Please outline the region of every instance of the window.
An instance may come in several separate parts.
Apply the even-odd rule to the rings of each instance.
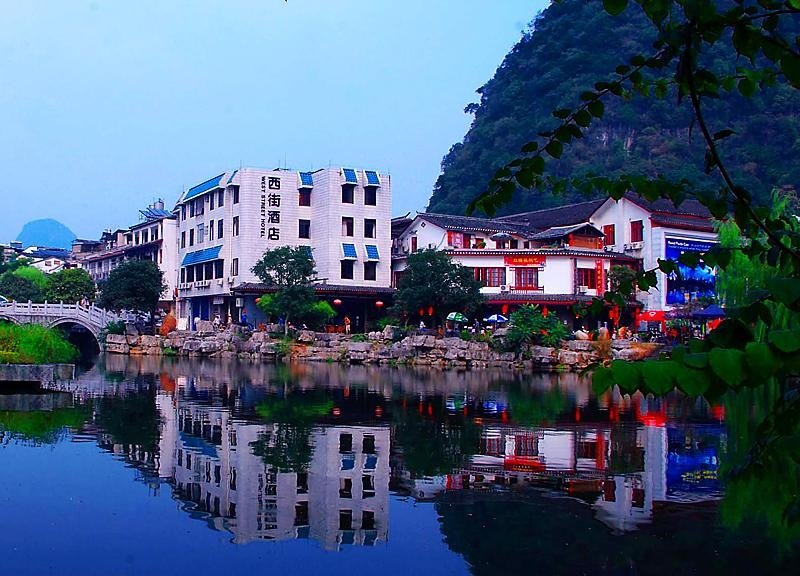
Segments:
[[[310,238],[310,230],[311,220],[301,219],[299,221],[299,230],[298,234],[299,238],[308,239]]]
[[[140,236],[138,230],[134,235],[134,244],[136,245],[140,244]]]
[[[199,216],[204,214],[205,196],[195,199],[196,206],[195,207],[195,216]]]
[[[186,218],[186,205],[182,205],[181,210],[181,220],[185,220]]]
[[[371,206],[376,206],[377,202],[377,189],[374,187],[368,187],[364,189],[364,204]]]
[[[239,216],[235,216],[234,218],[233,216],[232,227],[232,235],[234,236],[238,236],[239,234]]]
[[[353,448],[353,439],[352,434],[347,433],[343,433],[339,435],[339,453],[347,453],[352,452]]]
[[[485,287],[497,287],[506,284],[506,269],[503,267],[489,267],[485,268],[474,268],[475,279],[482,283]]]
[[[351,217],[342,217],[342,235],[345,236],[350,236],[350,237],[354,236],[354,219]]]
[[[417,251],[418,247],[418,240],[416,236],[412,236],[411,239],[411,251],[413,252]]]
[[[185,248],[186,244],[186,233],[187,232],[183,231],[181,233],[181,243],[180,241],[181,248]]]
[[[213,241],[215,233],[214,220],[211,220],[209,224],[209,241]]]
[[[220,208],[224,206],[224,190],[219,190],[217,197],[217,204]]]
[[[596,270],[593,268],[578,268],[577,270],[578,286],[585,286],[591,288],[595,288],[597,279]]]
[[[197,237],[196,235],[197,243],[199,244],[203,243],[205,239],[205,225],[201,223],[201,224],[197,225]]]
[[[376,219],[364,219],[364,238],[376,238]]]
[[[224,260],[220,259],[214,261],[214,278],[219,279],[224,278]]]
[[[352,510],[339,510],[339,530],[352,530],[352,516],[353,518]]]
[[[239,265],[238,258],[233,258],[231,262],[231,275],[234,276],[238,276],[239,269]]]
[[[342,187],[342,203],[353,204],[354,202],[354,195],[355,185],[345,184]]]
[[[180,275],[180,283],[185,283],[186,281],[186,270],[185,268],[181,268]]]
[[[151,229],[151,240],[154,241],[158,240],[159,236],[159,234],[158,227],[155,227]]]
[[[194,272],[194,268],[195,267],[192,266],[185,268],[186,272],[186,282],[190,283],[195,281]]]
[[[311,206],[311,189],[300,189],[299,192],[299,206]]]
[[[214,210],[215,205],[215,194],[213,193],[212,192],[209,196],[209,210]]]
[[[193,246],[194,244],[195,232],[193,228],[189,230],[189,246]]]
[[[516,268],[515,273],[515,287],[520,288],[536,288],[538,285],[538,268]]]
[[[212,262],[208,262],[204,264],[204,279],[209,280],[214,278],[214,263]]]
[[[366,434],[363,436],[362,449],[363,454],[374,454],[376,450],[375,441],[375,436],[372,434]]]
[[[376,281],[377,262],[372,261],[364,262],[364,281]]]
[[[455,248],[470,248],[470,235],[459,232],[447,231],[447,238],[448,246],[451,246]]]
[[[366,530],[374,530],[376,525],[375,520],[375,511],[370,511],[364,510],[362,513],[361,529]]]
[[[339,497],[341,498],[348,499],[352,498],[352,479],[348,478],[341,478],[340,481]]]
[[[218,239],[222,239],[224,235],[224,221],[220,219],[220,220],[217,221],[217,237]]]
[[[189,215],[190,217],[194,217],[195,213],[195,205],[194,201],[191,201],[189,204]]]
[[[602,230],[604,237],[604,245],[608,246],[612,246],[616,244],[615,235],[615,227],[614,223],[609,225],[604,225]]]
[[[638,220],[636,221],[631,221],[630,225],[631,227],[631,242],[643,242],[643,220]]]
[[[234,186],[233,191],[233,204],[235,204],[239,203],[239,188]]]
[[[354,279],[354,264],[352,260],[341,260],[341,279]]]
[[[370,475],[362,475],[362,494],[364,498],[375,497],[375,489],[374,476]]]
[[[518,240],[517,240],[514,239],[510,240],[510,248],[513,249],[518,249],[519,245],[519,244]]]

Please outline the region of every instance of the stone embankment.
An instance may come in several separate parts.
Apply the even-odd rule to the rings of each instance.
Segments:
[[[565,341],[560,348],[533,346],[517,352],[496,350],[487,342],[463,340],[457,337],[442,338],[431,335],[416,335],[395,339],[396,329],[388,327],[385,331],[353,336],[305,331],[298,332],[294,341],[288,342],[277,337],[278,329],[261,332],[252,332],[238,328],[225,331],[214,331],[212,327],[201,326],[201,330],[195,332],[175,331],[165,337],[140,335],[133,333],[122,335],[108,334],[105,347],[107,353],[139,355],[174,355],[194,357],[241,358],[255,361],[285,359],[314,362],[339,362],[353,364],[403,364],[425,366],[467,368],[497,367],[546,370],[567,369],[580,369],[600,361],[614,359],[641,359],[656,353],[658,345],[634,343],[626,340],[587,341],[583,340]]]

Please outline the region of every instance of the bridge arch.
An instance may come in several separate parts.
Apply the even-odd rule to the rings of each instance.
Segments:
[[[0,321],[6,321],[14,324],[18,324],[20,323],[18,319],[13,316],[0,313]]]
[[[83,321],[79,319],[68,317],[62,317],[51,321],[46,324],[48,328],[61,328],[69,333],[71,328],[77,327],[90,335],[93,341],[93,344],[98,352],[101,348],[101,344],[99,330],[97,327],[88,322]]]

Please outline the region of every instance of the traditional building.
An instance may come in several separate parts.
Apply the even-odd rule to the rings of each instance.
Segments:
[[[242,168],[218,175],[187,190],[178,202],[179,225],[178,235],[180,267],[179,278],[179,316],[190,324],[195,318],[240,321],[246,314],[248,322],[256,324],[264,319],[253,301],[267,290],[251,270],[266,250],[282,246],[307,246],[313,255],[322,293],[342,306],[373,304],[389,292],[391,273],[391,181],[389,176],[372,171],[347,168],[323,169],[312,172]]]

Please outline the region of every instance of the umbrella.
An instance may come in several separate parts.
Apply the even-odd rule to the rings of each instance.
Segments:
[[[484,317],[484,322],[497,323],[503,323],[508,322],[508,318],[500,314],[494,314],[490,316],[485,318]]]
[[[710,319],[723,318],[726,314],[724,309],[717,305],[713,304],[692,314],[692,318],[701,319]]]
[[[464,323],[468,321],[467,317],[463,314],[459,312],[450,312],[446,318],[449,321]]]

